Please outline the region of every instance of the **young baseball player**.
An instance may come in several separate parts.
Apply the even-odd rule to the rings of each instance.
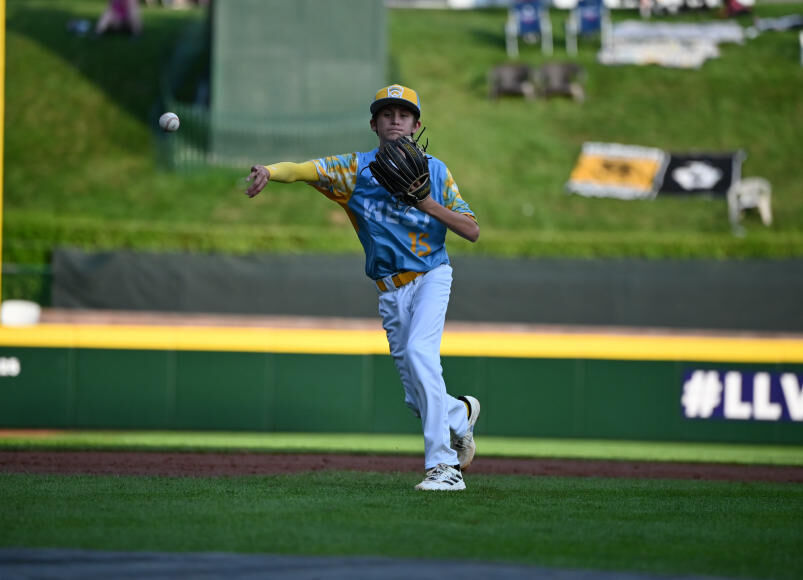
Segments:
[[[393,358],[403,384],[406,404],[421,419],[424,437],[426,478],[415,487],[420,490],[464,490],[465,486],[461,470],[469,466],[475,454],[473,428],[481,411],[479,401],[472,396],[453,397],[447,393],[440,362],[440,346],[452,282],[452,270],[444,244],[447,229],[474,243],[479,237],[479,227],[473,213],[461,196],[450,172],[443,162],[433,157],[428,158],[430,194],[414,205],[399,204],[374,178],[369,166],[384,145],[411,137],[421,128],[420,100],[415,90],[399,85],[391,85],[378,91],[370,107],[370,128],[378,135],[379,147],[371,151],[337,155],[300,163],[282,162],[251,168],[247,196],[254,197],[271,181],[286,183],[305,181],[342,207],[349,216],[366,254],[365,271],[377,289],[380,314]]]

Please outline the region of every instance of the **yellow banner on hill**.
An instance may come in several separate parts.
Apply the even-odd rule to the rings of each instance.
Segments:
[[[649,199],[655,196],[662,181],[670,155],[659,149],[610,143],[587,142],[583,146],[582,151],[572,172],[566,187],[570,192],[591,197],[612,197],[622,199]]]

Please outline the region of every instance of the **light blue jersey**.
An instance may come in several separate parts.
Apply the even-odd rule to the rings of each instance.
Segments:
[[[319,181],[309,183],[342,207],[348,215],[366,254],[365,272],[370,279],[377,280],[404,271],[427,272],[442,264],[448,264],[449,260],[445,245],[446,225],[418,209],[397,204],[386,190],[375,181],[368,167],[379,149],[368,152],[360,152],[326,157],[313,161],[319,176]],[[436,158],[430,158],[429,165],[432,199],[447,208],[474,218],[474,214],[460,195],[457,185],[445,164]]]

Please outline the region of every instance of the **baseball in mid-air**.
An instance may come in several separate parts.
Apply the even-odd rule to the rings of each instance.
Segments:
[[[179,117],[173,112],[165,112],[159,119],[159,125],[164,131],[171,132],[177,131],[179,129],[180,123]]]

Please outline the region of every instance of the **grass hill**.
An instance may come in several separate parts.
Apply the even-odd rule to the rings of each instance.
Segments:
[[[506,59],[503,31],[505,10],[454,11],[393,9],[388,12],[390,48],[389,79],[419,89],[432,151],[448,163],[482,225],[482,241],[474,246],[452,236],[450,252],[510,256],[691,258],[782,258],[803,256],[803,198],[799,181],[800,141],[803,128],[803,80],[797,31],[768,32],[741,45],[722,45],[721,56],[696,70],[598,65],[595,42],[582,42],[576,61],[585,66],[587,99],[582,104],[560,99],[530,102],[509,97],[493,103],[487,99],[486,72]],[[158,160],[153,121],[163,67],[188,21],[205,17],[201,9],[180,11],[144,6],[145,32],[140,38],[74,36],[66,30],[70,19],[97,19],[106,0],[8,0],[3,260],[10,270],[47,265],[52,248],[62,244],[87,248],[248,253],[275,252],[360,252],[356,239],[340,210],[304,184],[274,185],[251,201],[243,195],[248,167],[170,172]],[[724,201],[696,198],[628,202],[567,195],[564,186],[585,140],[618,142],[680,151],[744,149],[748,155],[742,174],[767,177],[773,185],[774,226],[765,229],[755,216],[748,218],[745,238],[731,235]],[[759,5],[754,14],[764,17],[803,12],[803,4]],[[570,60],[563,47],[563,14],[553,11],[556,51],[551,60]],[[540,66],[546,59],[537,46],[522,45],[519,61]],[[715,13],[689,13],[673,20],[716,18]],[[615,19],[636,18],[636,12],[615,12]],[[4,297],[16,291],[4,283]]]

